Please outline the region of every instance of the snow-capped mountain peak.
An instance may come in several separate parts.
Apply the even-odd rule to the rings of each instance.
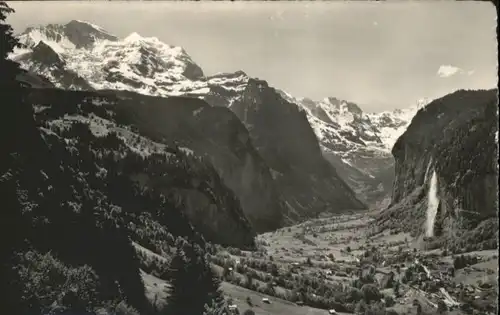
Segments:
[[[123,39],[124,43],[136,44],[143,44],[147,43],[150,45],[159,45],[166,46],[170,48],[175,48],[180,51],[182,51],[185,53],[183,49],[180,47],[171,46],[163,43],[156,37],[145,37],[136,32],[133,32]]]
[[[206,82],[199,82],[204,76],[202,70],[191,58],[183,48],[165,44],[155,37],[144,37],[134,32],[122,40],[100,27],[88,22],[74,20],[66,24],[50,24],[45,26],[31,27],[17,37],[25,47],[20,49],[16,49],[11,58],[21,62],[24,67],[46,76],[57,86],[66,88],[79,89],[83,88],[129,90],[145,94],[165,96],[191,93],[195,94],[203,92],[206,87]],[[52,50],[45,49],[46,54],[52,55],[57,54],[61,60],[60,64],[64,64],[64,70],[60,66],[57,74],[51,71],[45,62],[47,58],[40,57],[32,58],[37,46],[41,41]],[[76,76],[84,86],[82,87],[75,83]]]
[[[133,32],[124,39],[124,42],[131,43],[140,42],[145,39],[141,35],[136,32]]]
[[[44,41],[58,52],[65,49],[71,49],[90,48],[98,41],[106,40],[109,41],[116,41],[118,38],[96,25],[86,22],[77,20],[73,20],[66,24],[49,24],[45,26],[31,27],[27,28],[23,33],[18,36],[20,42],[28,48],[36,46],[40,41]]]

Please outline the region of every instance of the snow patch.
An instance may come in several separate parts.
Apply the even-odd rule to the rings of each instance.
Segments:
[[[96,116],[92,114],[88,117],[86,117],[79,115],[70,116],[65,114],[64,119],[71,121],[76,121],[84,123],[88,125],[90,130],[94,136],[98,137],[102,137],[108,135],[110,131],[109,128],[114,126],[114,123],[110,121]]]
[[[194,151],[188,148],[184,147],[179,147],[179,150],[186,154],[186,155],[191,156],[189,155],[194,155]]]
[[[141,41],[144,39],[141,35],[136,32],[134,32],[130,34],[123,40],[128,43],[132,42],[132,43],[136,42]]]
[[[140,274],[144,284],[146,296],[150,302],[155,305],[159,306],[163,305],[168,294],[169,285],[166,281],[147,273],[140,268]]]
[[[46,109],[50,108],[50,106],[46,106],[37,104],[35,105],[33,105],[33,107],[35,114],[42,112]]]

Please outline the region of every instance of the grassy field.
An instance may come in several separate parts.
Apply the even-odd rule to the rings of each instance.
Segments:
[[[233,303],[238,306],[240,313],[247,309],[252,309],[257,315],[323,315],[328,314],[327,310],[308,307],[309,306],[299,306],[293,303],[270,296],[253,291],[224,282],[222,286],[224,292],[233,299]],[[271,304],[262,303],[262,298],[267,297],[271,302]],[[247,304],[246,300],[249,296],[252,301],[252,307]],[[347,313],[337,313],[341,315]]]

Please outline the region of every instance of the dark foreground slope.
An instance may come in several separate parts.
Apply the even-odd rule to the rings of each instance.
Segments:
[[[131,242],[168,255],[175,249],[175,237],[181,237],[205,246],[205,238],[222,244],[252,248],[254,233],[234,193],[225,186],[211,164],[181,149],[156,143],[133,132],[130,127],[117,121],[118,116],[113,110],[115,102],[107,103],[109,98],[86,92],[72,92],[52,89],[24,90],[18,95],[25,95],[24,100],[9,100],[9,117],[14,123],[3,122],[3,148],[0,158],[0,190],[2,202],[1,256],[13,258],[2,269],[2,280],[9,284],[10,292],[7,300],[15,301],[30,314],[69,307],[74,310],[93,310],[112,307],[123,300],[145,314],[151,310],[145,295],[139,268],[144,268]]]
[[[397,141],[392,151],[396,161],[396,176],[391,207],[383,213],[380,219],[384,222],[398,225],[415,233],[424,234],[429,187],[433,172],[437,175],[437,195],[439,202],[434,229],[434,235],[441,240],[447,241],[448,246],[454,249],[496,248],[496,240],[498,232],[498,146],[496,140],[498,135],[497,90],[466,91],[461,90],[434,101],[417,113],[408,129]]]
[[[7,110],[15,124],[10,124],[11,130],[2,129],[2,135],[8,135],[17,141],[4,141],[0,159],[1,175],[0,179],[2,206],[2,227],[1,231],[2,267],[2,281],[9,286],[8,295],[2,295],[2,309],[24,310],[26,314],[41,312],[50,308],[71,304],[77,308],[92,309],[114,299],[125,300],[143,311],[146,307],[143,285],[139,275],[139,264],[129,240],[129,234],[125,223],[131,219],[93,184],[101,184],[96,175],[98,168],[94,163],[95,159],[88,160],[90,151],[82,142],[82,147],[67,146],[65,141],[47,129],[38,128],[34,120],[31,105],[18,100],[8,99]],[[191,228],[184,231],[193,234]],[[81,305],[74,305],[75,301]]]

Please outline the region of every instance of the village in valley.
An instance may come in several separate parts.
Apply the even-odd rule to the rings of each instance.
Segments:
[[[215,246],[216,252],[211,257],[212,265],[223,280],[222,287],[231,311],[235,314],[298,314],[416,314],[496,314],[498,252],[494,250],[475,251],[462,254],[453,254],[441,249],[428,248],[429,241],[425,239],[413,239],[410,234],[396,231],[378,229],[372,216],[359,213],[314,219],[294,226],[284,228],[257,236],[258,250],[251,251]],[[169,286],[161,280],[150,275],[145,283],[155,282],[150,288]],[[163,291],[153,297],[159,303],[158,296],[166,297]]]

